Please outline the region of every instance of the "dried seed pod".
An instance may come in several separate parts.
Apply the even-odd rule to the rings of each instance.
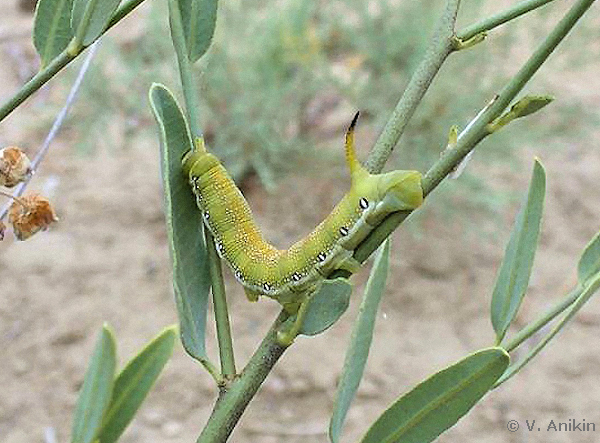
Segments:
[[[6,225],[0,220],[0,240],[1,242],[4,238],[5,233],[6,229]]]
[[[12,224],[14,233],[18,240],[25,240],[41,230],[45,230],[53,222],[58,221],[58,218],[48,200],[44,197],[36,193],[29,193],[14,201],[9,210],[9,222]]]
[[[31,166],[29,158],[22,152],[20,148],[13,146],[0,149],[0,185],[2,185],[10,188],[25,180],[27,176],[31,173]]]

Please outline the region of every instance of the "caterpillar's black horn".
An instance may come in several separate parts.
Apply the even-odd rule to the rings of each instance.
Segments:
[[[360,111],[357,111],[352,120],[350,125],[348,129],[348,131],[350,131],[354,130],[355,127],[360,113]]]

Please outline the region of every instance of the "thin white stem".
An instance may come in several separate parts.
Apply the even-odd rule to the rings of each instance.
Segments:
[[[12,195],[15,197],[22,195],[32,176],[35,172],[46,155],[53,140],[56,136],[62,125],[72,105],[83,82],[84,77],[98,48],[100,40],[98,40],[89,47],[88,53],[83,63],[67,97],[65,104],[57,116],[48,134],[40,147],[31,163],[32,172],[24,181],[17,185]],[[9,202],[4,206],[0,212],[0,220],[4,219],[7,214],[11,204]]]
[[[10,199],[15,201],[25,208],[27,208],[27,205],[24,200],[19,197],[1,189],[0,190],[0,195],[4,196]]]

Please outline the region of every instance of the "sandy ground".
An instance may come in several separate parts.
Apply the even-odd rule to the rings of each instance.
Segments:
[[[75,155],[67,130],[57,139],[48,158],[30,186],[49,192],[61,220],[49,231],[19,244],[9,237],[0,246],[0,441],[4,443],[42,442],[45,428],[55,428],[59,442],[68,441],[74,404],[101,322],[109,322],[117,333],[121,365],[162,328],[176,321],[171,285],[159,177],[157,140],[150,136],[137,136],[127,149],[110,149],[100,143],[93,156]],[[493,335],[488,316],[491,289],[517,206],[508,207],[500,221],[477,221],[497,227],[491,235],[469,234],[464,227],[433,213],[435,194],[420,212],[421,231],[401,230],[394,236],[393,268],[375,331],[375,339],[365,376],[345,427],[344,441],[355,441],[391,401],[421,379],[473,351],[493,344]],[[491,394],[439,442],[478,441],[489,443],[554,442],[597,442],[600,437],[600,345],[600,300],[593,300],[551,347],[517,377]],[[570,289],[575,282],[575,264],[580,252],[600,226],[600,129],[587,125],[586,135],[570,140],[540,140],[518,153],[528,165],[535,154],[541,157],[547,169],[548,181],[545,219],[529,295],[516,321],[520,327]],[[351,308],[334,328],[316,338],[302,338],[287,352],[245,414],[231,442],[324,442],[336,384],[366,271],[357,276]],[[194,442],[211,409],[216,393],[211,378],[178,347],[155,388],[123,437],[122,442]],[[249,198],[260,223],[275,242],[284,245],[304,234],[325,215],[344,191],[325,169],[306,179],[291,174],[271,195],[258,186],[249,186]],[[5,101],[36,65],[26,35],[32,19],[10,7],[0,21],[0,47],[0,101]],[[250,305],[228,275],[238,365],[249,357],[279,308],[270,301]],[[65,91],[44,90],[0,125],[0,144],[18,144],[32,153],[42,140],[44,131],[30,130],[48,100],[59,104]],[[560,77],[548,76],[542,84],[596,116],[600,103],[598,63],[563,71]],[[482,151],[472,163],[473,172],[488,176],[499,189],[526,190],[530,167],[517,172],[487,163]],[[596,423],[596,432],[546,432],[550,420],[564,423],[571,419]],[[519,432],[510,433],[505,425],[511,418],[522,424]],[[535,421],[542,431],[527,431],[525,420]],[[210,324],[208,341],[214,357],[214,330]],[[492,139],[481,150],[495,149]],[[549,122],[561,116],[549,114]]]

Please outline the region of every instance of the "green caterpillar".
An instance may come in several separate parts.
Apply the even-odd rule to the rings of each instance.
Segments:
[[[347,269],[354,273],[359,265],[352,257],[354,249],[388,214],[396,211],[414,209],[422,204],[421,174],[417,171],[404,171],[398,170],[381,174],[370,174],[356,159],[354,144],[354,130],[358,116],[358,112],[347,130],[345,141],[346,161],[351,173],[351,188],[333,210],[308,236],[294,244],[288,250],[280,250],[265,241],[253,218],[247,202],[219,160],[201,146],[185,155],[183,159],[183,170],[193,190],[205,224],[214,236],[218,254],[230,265],[237,280],[244,286],[246,294],[251,301],[256,301],[261,294],[277,300],[285,307],[298,306],[299,294],[315,290],[327,275],[336,269]]]

